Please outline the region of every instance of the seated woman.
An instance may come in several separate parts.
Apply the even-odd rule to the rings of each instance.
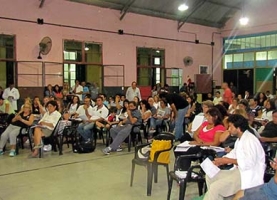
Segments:
[[[59,85],[55,85],[53,91],[55,98],[59,99],[63,99],[63,95],[61,89]]]
[[[161,99],[159,102],[159,109],[158,107],[156,115],[153,116],[153,120],[150,121],[150,131],[148,132],[151,132],[151,130],[157,130],[157,132],[160,133],[160,130],[157,129],[160,129],[164,120],[165,121],[166,121],[170,119],[171,111],[169,107],[167,107],[167,101],[165,99]]]
[[[202,124],[193,135],[194,141],[191,141],[190,144],[195,145],[196,145],[196,147],[192,147],[186,152],[175,152],[175,157],[186,154],[192,154],[200,152],[202,150],[199,146],[217,146],[221,145],[219,139],[221,134],[226,130],[224,126],[223,127],[222,116],[221,114],[217,108],[213,107],[207,111],[206,116],[207,121],[203,122]],[[182,164],[182,170],[183,170],[187,171],[190,166],[191,159],[186,159]]]
[[[78,96],[73,96],[71,102],[68,104],[67,109],[67,110],[70,115],[71,116],[75,115],[78,108],[79,108],[80,104],[80,100]]]
[[[143,122],[145,123],[149,120],[147,119],[150,119],[152,115],[150,104],[145,100],[141,100],[140,103],[140,110]]]
[[[51,136],[52,132],[57,124],[61,116],[61,115],[58,111],[58,105],[56,101],[52,101],[52,100],[48,102],[47,101],[46,108],[47,106],[47,111],[42,118],[38,123],[39,126],[35,128],[34,133],[34,146],[35,144],[34,150],[32,154],[32,157],[36,157],[38,154],[38,149],[42,147],[41,140],[42,136],[48,137]]]
[[[44,95],[45,96],[49,96],[47,97],[51,96],[55,96],[52,85],[50,84],[48,84],[45,90]]]
[[[130,100],[125,99],[123,102],[123,107],[122,108],[118,113],[118,117],[120,121],[121,121],[127,118],[128,116],[127,112],[129,101]]]
[[[31,126],[34,120],[34,117],[32,113],[32,109],[30,104],[24,104],[23,106],[23,110],[22,110],[13,118],[11,123],[2,134],[1,136],[0,147],[0,155],[3,155],[3,149],[9,139],[10,145],[10,152],[9,156],[14,157],[16,154],[15,150],[16,146],[16,139],[18,135],[21,128],[25,128],[26,127]]]

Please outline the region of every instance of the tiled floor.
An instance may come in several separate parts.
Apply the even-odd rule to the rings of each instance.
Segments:
[[[95,152],[88,154],[75,154],[64,146],[65,151],[64,155],[60,156],[54,152],[48,152],[44,154],[44,158],[27,158],[31,151],[28,149],[20,150],[20,154],[13,158],[8,157],[8,153],[0,157],[0,200],[50,200],[84,200],[89,199],[98,200],[142,200],[146,199],[157,200],[165,200],[167,193],[167,183],[165,171],[163,167],[159,167],[159,182],[153,185],[151,198],[146,196],[146,168],[139,166],[136,167],[134,182],[132,187],[129,186],[130,182],[131,162],[134,152],[129,153],[125,148],[123,152],[113,153],[108,156],[104,156],[100,150],[105,146],[98,144]],[[188,184],[186,200],[188,200],[197,195],[197,185],[193,184]],[[178,200],[178,185],[174,183],[171,199]],[[172,161],[170,169],[172,169],[174,160],[172,156]]]

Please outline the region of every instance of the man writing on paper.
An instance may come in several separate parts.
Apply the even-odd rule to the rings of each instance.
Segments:
[[[260,185],[263,183],[263,178],[265,167],[265,154],[263,149],[258,139],[249,131],[250,127],[249,128],[248,121],[241,115],[235,114],[229,116],[228,121],[229,126],[229,130],[231,134],[238,137],[233,150],[222,158],[216,158],[213,163],[218,166],[228,164],[234,164],[234,167],[230,170],[222,170],[215,176],[211,180],[208,176],[206,178],[208,189],[208,191],[205,195],[204,200],[222,200],[226,197],[231,197],[240,190],[242,190]]]

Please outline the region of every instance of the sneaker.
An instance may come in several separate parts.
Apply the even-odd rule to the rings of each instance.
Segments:
[[[15,150],[11,150],[9,154],[10,157],[12,157],[16,156],[16,154]]]
[[[49,145],[45,145],[43,146],[43,150],[46,152],[48,152],[52,150],[52,147],[50,143]]]
[[[116,149],[116,152],[120,152],[124,150],[120,147]]]
[[[109,155],[112,149],[110,148],[112,147],[107,147],[103,149],[102,148],[102,152],[106,155]]]
[[[152,129],[148,131],[150,132],[148,133],[152,134],[156,132],[156,130],[154,129]]]

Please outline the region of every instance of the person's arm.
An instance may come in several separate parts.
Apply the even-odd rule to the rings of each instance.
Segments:
[[[277,158],[274,158],[274,161],[276,162],[270,162],[271,167],[275,170],[274,180],[277,185]]]
[[[77,90],[76,88],[76,93],[74,94],[83,94],[83,87],[82,86],[78,86]]]
[[[8,99],[8,93],[7,89],[5,89],[2,95],[3,99],[6,99],[4,100]]]
[[[33,123],[34,119],[34,115],[32,114],[30,115],[28,120],[26,120],[20,117],[19,120],[20,121],[27,125],[27,126],[31,126]]]
[[[15,93],[13,97],[14,100],[18,100],[20,97],[20,95],[18,89],[14,89],[15,91]]]
[[[141,97],[140,89],[138,88],[137,88],[138,92],[138,97],[141,101],[142,98]]]
[[[174,114],[174,117],[176,120],[177,116],[177,112],[178,114],[176,107],[174,103],[173,102],[170,106]]]
[[[277,142],[277,137],[267,138],[269,137],[262,137],[262,134],[260,138],[259,137],[260,141],[265,142]]]
[[[213,162],[216,166],[224,165],[227,164],[231,164],[238,165],[237,159],[230,158],[226,157],[221,157],[223,158],[215,158]]]
[[[226,141],[226,139],[230,136],[230,132],[227,130],[225,131],[220,135],[219,140],[221,143]]]
[[[136,123],[138,119],[136,117],[132,116],[132,114],[130,110],[128,108],[127,111],[128,117],[131,123],[131,124],[135,124]]]
[[[9,113],[10,107],[10,103],[9,102],[5,102],[5,113]]]
[[[193,137],[193,138],[197,143],[202,144],[203,144],[203,139],[202,141],[199,137],[199,134],[203,127],[202,126],[202,125],[194,132]]]

